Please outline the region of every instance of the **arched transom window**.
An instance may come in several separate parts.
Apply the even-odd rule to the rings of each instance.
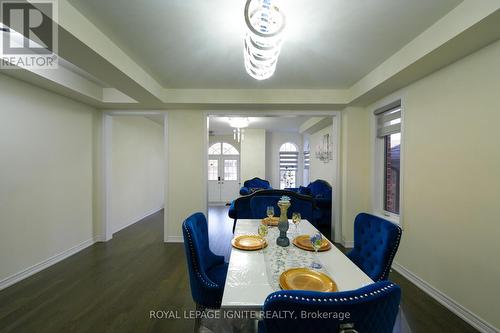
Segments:
[[[239,155],[239,153],[237,149],[232,145],[228,143],[224,142],[219,142],[212,144],[208,149],[208,154],[211,155]]]
[[[287,143],[282,144],[280,148],[280,152],[297,152],[297,146],[294,144],[290,142],[285,142]]]
[[[281,145],[279,153],[280,177],[280,189],[296,187],[296,179],[298,167],[298,160],[299,154],[297,146],[293,143],[287,142]]]

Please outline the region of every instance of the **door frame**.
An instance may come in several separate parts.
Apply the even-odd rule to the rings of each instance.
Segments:
[[[209,116],[226,117],[232,116],[247,117],[258,117],[295,116],[308,116],[313,117],[317,116],[332,117],[333,121],[332,127],[333,131],[335,151],[336,153],[335,163],[331,163],[331,170],[334,175],[334,180],[332,184],[332,210],[331,214],[332,218],[331,239],[338,243],[343,243],[342,236],[342,223],[341,218],[342,214],[341,210],[342,206],[342,195],[341,162],[340,158],[341,154],[341,126],[342,122],[341,115],[341,111],[330,110],[320,111],[322,110],[314,111],[301,110],[291,111],[287,110],[241,111],[211,110],[202,112],[207,124],[204,129],[204,145],[203,156],[205,163],[203,163],[203,173],[205,182],[204,201],[206,203],[207,211],[205,212],[208,216],[208,162],[209,128]]]
[[[112,180],[113,176],[112,167],[112,138],[113,116],[119,116],[144,117],[150,115],[160,115],[164,117],[163,124],[164,128],[163,133],[164,150],[163,148],[164,160],[164,170],[165,174],[164,183],[164,211],[167,212],[168,194],[168,119],[168,111],[164,110],[103,110],[100,121],[101,125],[99,129],[100,139],[100,150],[96,158],[100,166],[96,181],[98,189],[98,197],[96,207],[98,217],[96,237],[97,241],[106,242],[112,239],[114,233],[111,223],[112,209],[111,205],[112,199]],[[167,216],[165,212],[164,217],[164,239],[166,242],[167,236],[166,222]],[[208,178],[208,174],[204,177]]]

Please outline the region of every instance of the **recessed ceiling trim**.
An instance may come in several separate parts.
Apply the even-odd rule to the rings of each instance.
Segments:
[[[351,95],[350,100],[355,100],[389,79],[393,76],[415,63],[433,51],[449,42],[463,32],[471,28],[500,9],[500,1],[496,0],[481,1],[469,0],[465,0],[446,15],[414,39],[355,84],[349,90]]]

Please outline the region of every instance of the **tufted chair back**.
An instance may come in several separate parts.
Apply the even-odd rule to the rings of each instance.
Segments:
[[[354,227],[354,248],[346,255],[374,281],[379,281],[388,279],[391,266],[399,245],[402,232],[401,228],[397,225],[385,219],[366,213],[361,213],[355,218]]]
[[[242,196],[236,199],[232,202],[228,212],[230,218],[234,219],[233,232],[234,232],[237,219],[251,219],[255,218],[253,214],[251,206],[251,202],[252,198],[263,196],[279,198],[284,195],[289,196],[292,200],[292,205],[295,199],[300,199],[300,203],[307,202],[311,202],[313,209],[313,214],[316,214],[317,210],[318,210],[314,201],[310,196],[304,196],[292,191],[286,190],[269,189],[267,190],[263,190],[257,191],[249,195]],[[305,214],[303,218],[310,221],[314,221],[314,219],[308,219],[308,215]],[[275,214],[278,215],[279,210],[275,207]],[[265,215],[265,206],[264,208],[262,217],[266,216]],[[290,214],[294,211],[287,210],[291,213]]]
[[[275,216],[279,217],[281,213],[279,208],[277,204],[280,198],[279,196],[256,196],[251,199],[250,203],[253,217],[255,219],[260,219],[266,217],[267,206],[274,206],[275,212]],[[311,221],[313,220],[314,202],[308,198],[303,198],[294,197],[290,198],[291,204],[287,211],[287,217],[290,219],[292,216],[293,212],[299,212],[302,218]]]
[[[210,308],[215,308],[219,307],[223,292],[224,284],[219,281],[214,280],[208,273],[216,267],[224,265],[223,257],[213,254],[209,247],[208,228],[205,216],[201,213],[195,213],[186,219],[183,223],[183,232],[185,252],[187,260],[192,296],[195,302],[199,305]]]
[[[271,188],[270,185],[269,181],[261,179],[257,177],[247,180],[244,183],[244,187],[251,188],[256,188],[267,189]]]
[[[251,179],[244,182],[244,186],[240,188],[240,195],[248,195],[262,189],[271,189],[270,183],[266,180],[261,179],[257,177]]]
[[[310,195],[316,198],[331,199],[332,197],[332,188],[330,184],[323,180],[319,179],[310,183],[307,187],[310,191]]]
[[[380,333],[392,333],[398,312],[401,295],[401,290],[398,286],[388,281],[381,281],[356,290],[331,293],[327,293],[308,291],[278,291],[269,295],[264,304],[264,314],[270,314],[259,325],[259,333],[304,333],[308,332],[323,333],[341,332]],[[284,318],[291,313],[286,311],[293,311],[293,316]],[[318,318],[317,314],[322,314],[326,318]],[[276,314],[280,314],[282,318],[278,318]]]

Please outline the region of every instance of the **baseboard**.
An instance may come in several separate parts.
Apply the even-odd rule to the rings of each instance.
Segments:
[[[104,236],[95,236],[94,238],[95,242],[106,242],[110,240],[111,238],[108,239]]]
[[[156,208],[146,213],[141,217],[137,219],[135,219],[129,223],[125,225],[120,227],[117,229],[113,231],[113,234],[118,232],[134,224],[151,215],[154,214],[163,209],[163,206],[159,208]]]
[[[4,289],[34,274],[55,264],[92,245],[97,241],[94,239],[89,239],[60,253],[53,256],[21,271],[1,280],[0,281],[0,290]]]
[[[354,241],[347,241],[343,240],[342,243],[342,245],[346,248],[354,248]]]
[[[441,304],[478,330],[484,333],[499,333],[500,330],[487,322],[440,291],[404,267],[393,261],[392,268]]]
[[[181,236],[167,236],[165,243],[183,243],[183,237]]]

